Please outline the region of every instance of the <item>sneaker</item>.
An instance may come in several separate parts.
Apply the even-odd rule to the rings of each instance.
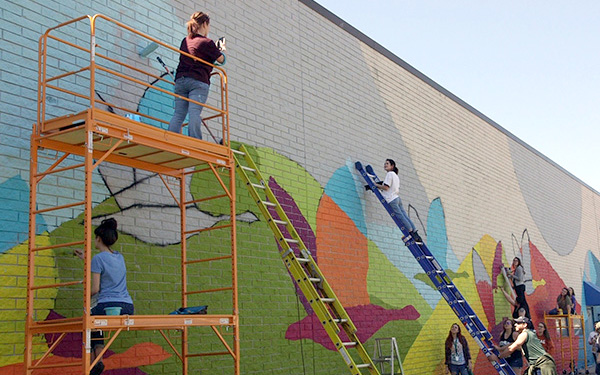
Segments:
[[[100,361],[91,369],[90,374],[91,375],[99,375],[103,372],[105,367],[102,361]]]
[[[419,243],[423,243],[423,241],[419,234],[418,235],[418,231],[412,231],[414,232],[410,232],[410,234],[415,241],[415,242]]]

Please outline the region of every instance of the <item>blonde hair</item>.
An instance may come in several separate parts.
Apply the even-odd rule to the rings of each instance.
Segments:
[[[188,35],[191,37],[198,34],[201,26],[206,23],[208,24],[210,22],[210,18],[208,14],[201,12],[195,12],[190,16],[190,20],[186,24]]]
[[[595,324],[595,328],[596,330],[600,328],[600,322],[598,322]]]

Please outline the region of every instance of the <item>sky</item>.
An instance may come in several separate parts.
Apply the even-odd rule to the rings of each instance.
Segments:
[[[600,158],[600,0],[567,1],[557,0],[504,1],[472,0],[315,0],[321,5],[482,113],[600,193],[600,174],[597,169]]]

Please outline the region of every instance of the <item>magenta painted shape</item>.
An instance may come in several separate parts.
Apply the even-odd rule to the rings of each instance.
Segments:
[[[502,258],[503,249],[501,241],[499,241],[497,245],[493,262],[492,269],[492,289],[495,289],[497,286],[497,278],[501,273],[501,268],[503,267]]]
[[[345,308],[348,314],[357,328],[357,334],[362,343],[371,337],[386,324],[390,321],[399,320],[415,320],[419,318],[420,314],[412,305],[399,309],[388,310],[380,306],[370,304]],[[309,315],[300,321],[293,324],[287,329],[285,337],[290,340],[310,339],[326,348],[330,350],[336,350],[335,346],[327,334],[315,313]],[[341,330],[340,335],[341,341],[348,341],[347,335]]]
[[[296,204],[293,198],[271,177],[269,180],[269,186],[292,224],[295,228],[308,250],[309,249],[314,260],[318,264],[317,260],[316,237],[312,229]],[[313,314],[312,308],[306,299],[298,286],[294,283],[297,294],[307,314]],[[284,225],[279,225],[280,229],[285,237],[289,239],[289,234]],[[274,218],[279,219],[275,209],[272,207],[267,207],[270,213]],[[299,255],[299,248],[294,244],[291,245],[296,255]],[[278,250],[282,250],[278,242]],[[293,281],[293,277],[290,273],[290,277]]]
[[[82,358],[82,333],[67,333],[61,342],[56,346],[52,352],[53,355],[68,358]],[[117,369],[107,370],[103,372],[103,375],[146,375],[148,374],[137,368],[126,368],[122,369]],[[49,348],[59,337],[59,334],[45,334],[45,339]],[[51,310],[46,318],[46,321],[66,318],[53,310]],[[108,349],[104,355],[105,359],[116,353]]]

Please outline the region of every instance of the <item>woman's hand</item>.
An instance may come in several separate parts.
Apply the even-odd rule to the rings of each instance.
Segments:
[[[472,360],[469,360],[468,363],[468,367],[470,371],[473,371],[473,367]]]
[[[80,259],[84,260],[84,254],[83,250],[79,249],[75,249],[73,252],[74,257],[75,256],[78,256]]]

